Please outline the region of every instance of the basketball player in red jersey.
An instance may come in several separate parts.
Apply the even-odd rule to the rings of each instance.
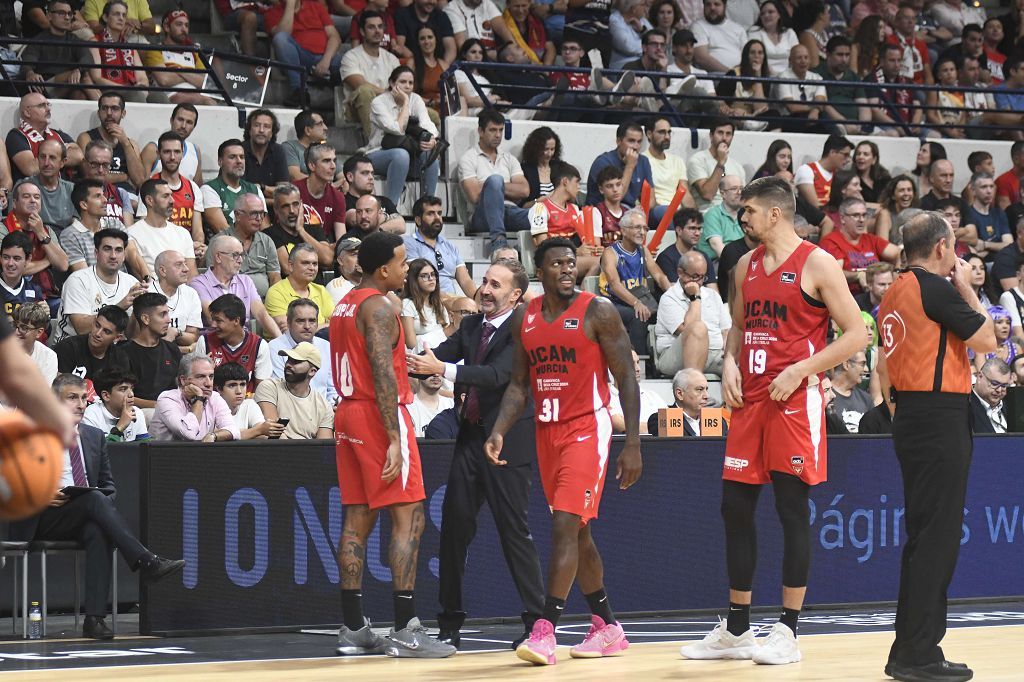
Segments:
[[[608,378],[609,368],[617,384],[626,425],[626,441],[617,461],[616,477],[624,490],[638,481],[642,466],[639,437],[639,389],[632,363],[628,337],[616,309],[606,300],[576,289],[576,249],[570,240],[556,237],[540,243],[535,258],[545,294],[518,308],[510,321],[516,351],[512,375],[485,450],[492,463],[499,465],[504,436],[522,413],[528,389],[533,391],[537,424],[536,435],[538,466],[546,498],[552,510],[553,549],[549,567],[548,588],[542,618],[537,620],[528,639],[516,649],[517,657],[539,665],[556,663],[554,629],[576,578],[593,614],[592,625],[584,641],[570,651],[575,658],[596,658],[617,653],[629,647],[621,627],[615,619],[604,589],[602,563],[588,523],[597,516],[608,465],[611,432]]]
[[[750,659],[763,664],[786,664],[802,660],[796,639],[797,620],[805,595],[810,555],[809,488],[827,479],[823,394],[819,384],[820,374],[867,347],[867,333],[838,262],[831,255],[800,238],[794,230],[795,196],[789,183],[773,176],[755,180],[743,189],[741,223],[762,244],[741,258],[733,273],[735,293],[730,302],[734,323],[726,342],[722,389],[726,403],[733,409],[724,462],[722,514],[725,524],[730,598],[729,617],[701,641],[682,646],[681,654],[694,659]],[[755,511],[761,485],[772,482],[776,507],[783,529],[783,614],[759,645],[749,625],[751,592],[756,556]],[[826,345],[827,326],[831,315],[844,333],[831,345]]]
[[[376,231],[362,242],[358,261],[363,273],[362,285],[348,293],[338,304],[331,319],[330,337],[335,387],[342,399],[335,420],[337,466],[342,500],[345,506],[340,554],[343,620],[337,652],[342,655],[381,653],[396,657],[441,658],[455,654],[455,648],[429,637],[415,615],[414,594],[419,542],[426,521],[422,504],[425,494],[413,423],[406,407],[413,399],[406,372],[405,345],[402,328],[386,294],[403,287],[408,267],[402,236]],[[389,510],[392,526],[388,563],[392,572],[395,624],[386,639],[374,634],[362,611],[361,586],[367,539],[382,508]]]

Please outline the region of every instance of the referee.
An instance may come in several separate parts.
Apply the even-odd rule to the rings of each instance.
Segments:
[[[880,370],[883,394],[896,403],[892,429],[895,449],[903,476],[907,541],[903,549],[895,634],[884,673],[898,680],[941,680],[949,682],[970,680],[974,674],[966,665],[947,661],[939,644],[946,631],[947,591],[958,557],[968,474],[973,446],[969,412],[972,378],[967,349],[982,354],[996,349],[994,326],[972,288],[968,265],[954,254],[954,232],[941,213],[926,212],[912,218],[902,229],[908,268],[884,294],[878,315],[883,354]]]
[[[487,269],[478,292],[482,313],[464,317],[456,332],[432,351],[406,358],[413,376],[441,374],[455,383],[455,395],[466,394],[460,412],[459,429],[443,503],[439,559],[440,604],[438,639],[459,648],[460,630],[466,616],[462,600],[467,551],[475,535],[480,507],[486,501],[493,515],[507,565],[523,604],[524,640],[543,611],[544,593],[541,566],[528,524],[529,493],[533,476],[531,463],[536,456],[532,403],[528,405],[506,438],[507,466],[492,466],[484,453],[484,443],[492,428],[512,372],[514,347],[508,321],[530,283],[523,266],[517,260],[499,259]]]

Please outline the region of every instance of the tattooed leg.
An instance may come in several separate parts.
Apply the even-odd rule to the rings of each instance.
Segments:
[[[339,552],[339,562],[341,570],[342,589],[351,590],[360,590],[365,560],[365,549],[368,536],[376,522],[378,512],[370,510],[367,505],[350,505],[345,508],[342,537]]]
[[[393,581],[393,590],[398,591],[414,590],[415,584],[418,554],[420,539],[425,527],[425,516],[422,503],[418,502],[413,504],[396,505],[390,508],[392,523],[391,540],[389,550],[389,558]]]

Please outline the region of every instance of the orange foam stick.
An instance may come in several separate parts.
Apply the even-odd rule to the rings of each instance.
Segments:
[[[580,236],[583,244],[591,246],[595,245],[594,223],[593,216],[594,206],[586,206],[582,208],[583,219],[582,228],[577,223],[577,230],[582,229]]]
[[[642,187],[640,198],[640,205],[643,210],[645,215],[649,215],[652,189],[648,182],[644,180]]]
[[[668,226],[672,220],[686,192],[686,188],[680,185],[677,190],[655,232],[651,238],[648,247],[650,253],[655,254],[660,243]]]

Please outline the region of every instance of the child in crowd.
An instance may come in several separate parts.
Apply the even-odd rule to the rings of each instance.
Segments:
[[[233,418],[241,434],[241,440],[247,440],[264,438],[279,439],[284,430],[284,426],[278,422],[267,422],[255,400],[246,397],[248,374],[244,367],[236,363],[228,362],[216,367],[214,374],[214,388],[227,403]]]
[[[607,166],[600,171],[597,176],[598,188],[603,200],[596,205],[597,210],[594,217],[595,226],[595,233],[601,234],[601,247],[607,247],[620,240],[621,234],[619,223],[622,216],[630,207],[622,202],[624,190],[620,171],[612,166]]]

